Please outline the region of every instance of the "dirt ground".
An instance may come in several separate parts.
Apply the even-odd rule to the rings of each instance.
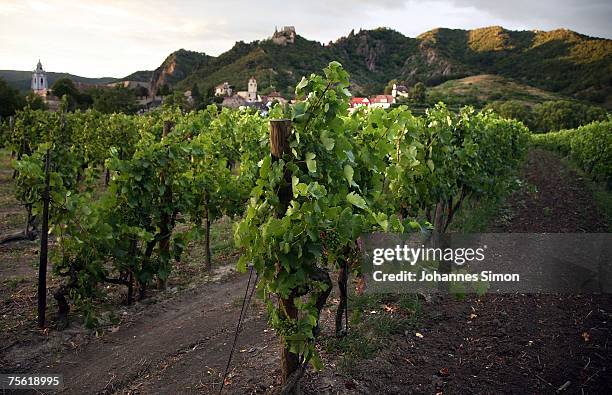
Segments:
[[[322,316],[321,354],[326,368],[320,372],[308,371],[301,384],[305,394],[387,393],[398,394],[443,394],[554,393],[565,384],[564,394],[604,394],[612,389],[612,300],[609,296],[513,295],[468,296],[463,301],[449,296],[421,302],[418,314],[394,300],[381,300],[363,304],[355,297],[351,299],[352,330],[344,340],[336,340],[333,334],[333,322],[337,301],[333,295]],[[0,347],[0,372],[47,372],[64,374],[66,386],[61,393],[145,394],[218,393],[221,374],[225,368],[248,278],[223,266],[216,269],[217,276],[179,289],[170,290],[117,311],[121,319],[92,332],[75,323],[69,330],[40,332],[26,322],[22,328],[32,334],[24,337],[2,337]],[[511,197],[490,226],[493,232],[606,232],[607,224],[595,206],[584,180],[553,155],[543,151],[531,151],[522,176],[527,185]],[[268,328],[261,304],[254,298],[239,337],[224,393],[237,394],[274,392],[278,387],[278,341],[273,331]],[[19,252],[16,256],[13,268],[19,265]],[[3,295],[7,296],[7,284],[3,282]],[[11,326],[3,315],[3,325]],[[6,299],[3,308],[14,301]]]

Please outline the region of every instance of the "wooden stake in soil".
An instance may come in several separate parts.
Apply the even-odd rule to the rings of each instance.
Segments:
[[[290,153],[290,149],[289,145],[292,127],[291,121],[287,119],[279,119],[277,120],[270,120],[270,149],[273,161],[277,161],[282,158],[284,154]],[[285,339],[281,339],[281,363],[282,383],[286,384],[289,378],[299,367],[299,356],[290,352]],[[286,170],[284,176],[285,185],[280,188],[278,194],[281,205],[280,209],[277,213],[278,217],[282,217],[289,205],[291,198],[291,175]],[[279,306],[282,314],[287,318],[293,320],[298,320],[298,311],[295,306],[293,298],[289,297],[288,299],[279,299]]]
[[[204,238],[204,270],[208,272],[211,270],[212,264],[212,258],[210,244],[210,236],[211,228],[209,203],[209,199],[207,193],[205,197],[204,220],[204,225],[205,229]]]
[[[48,245],[48,226],[49,212],[50,190],[49,161],[50,163],[49,153],[49,149],[47,149],[45,157],[45,187],[43,195],[43,204],[41,238],[39,262],[38,291],[37,289],[38,305],[38,324],[40,328],[44,328],[45,324],[46,302],[46,279],[47,267]]]
[[[160,232],[161,238],[159,242],[160,256],[166,259],[170,259],[170,248],[171,228],[172,214],[167,212],[162,212],[160,220]],[[173,197],[171,185],[167,185],[162,199],[164,204],[167,207],[171,206]],[[163,137],[168,136],[174,126],[174,122],[170,121],[165,121],[163,127]],[[165,279],[158,278],[158,289],[164,289],[166,284]],[[165,184],[167,175],[163,170],[160,175],[160,182],[163,186]]]

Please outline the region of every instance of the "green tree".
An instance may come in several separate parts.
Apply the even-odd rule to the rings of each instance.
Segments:
[[[71,79],[67,78],[60,78],[54,82],[51,88],[54,95],[61,98],[65,95],[72,99],[76,102],[79,95],[79,92],[74,83]]]
[[[413,102],[420,103],[424,103],[426,99],[426,89],[425,85],[421,82],[417,82],[413,87],[410,93],[410,97]]]
[[[197,84],[194,84],[191,89],[191,96],[193,101],[192,106],[195,109],[203,109],[202,102],[203,104],[203,99],[204,99],[201,93]]]
[[[85,110],[93,107],[93,96],[90,88],[89,90],[80,93],[78,97],[78,108]]]
[[[194,95],[192,90],[192,97],[194,97],[194,109],[199,110],[205,109],[208,106],[212,104],[218,104],[223,101],[223,97],[215,97],[215,91],[213,86],[209,86],[204,89],[203,92],[198,89],[197,91],[200,97],[198,100]],[[194,87],[198,87],[195,84]]]
[[[264,88],[260,90],[260,94],[266,96],[264,95],[268,95],[271,93],[275,91],[275,87],[272,85],[269,86]]]
[[[157,95],[162,96],[162,97],[171,94],[171,91],[168,85],[166,84],[162,84],[157,91]]]
[[[54,95],[60,98],[67,97],[68,107],[68,111],[73,111],[78,108],[81,109],[86,109],[91,107],[93,103],[92,98],[89,94],[80,92],[72,80],[68,78],[61,78],[53,83],[51,89]]]
[[[518,120],[522,122],[531,129],[533,126],[533,116],[531,107],[523,102],[516,100],[510,100],[506,101],[496,101],[489,104],[484,109],[490,109],[504,118]]]
[[[388,94],[387,95],[391,94],[393,87],[394,84],[399,84],[398,80],[396,79],[391,79],[387,84],[384,89],[384,94]]]
[[[48,108],[46,104],[41,96],[33,92],[30,92],[26,97],[25,99],[27,104],[31,109],[36,110],[45,110]]]
[[[191,89],[191,95],[195,102],[196,101],[201,99],[201,94],[197,84],[194,84],[192,88]]]
[[[541,132],[556,131],[564,129],[572,129],[591,122],[606,119],[608,113],[602,108],[568,100],[559,100],[557,101],[549,101],[535,105],[533,111],[534,125],[534,129]]]
[[[117,86],[110,89],[95,89],[93,96],[93,108],[103,113],[109,114],[114,113],[120,113],[131,114],[135,113],[137,109],[137,105],[135,93],[133,90],[122,86]]]
[[[164,107],[178,107],[182,110],[186,111],[190,109],[190,105],[187,100],[187,99],[183,93],[179,91],[175,91],[165,96],[163,102]]]
[[[4,117],[12,115],[17,111],[15,110],[21,109],[25,104],[24,100],[17,90],[9,86],[4,79],[0,78],[0,116]]]

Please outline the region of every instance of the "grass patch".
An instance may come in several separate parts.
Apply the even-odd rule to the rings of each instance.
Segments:
[[[338,367],[342,373],[350,377],[356,374],[357,364],[360,360],[370,359],[389,344],[393,335],[402,335],[408,330],[415,327],[417,318],[420,311],[420,302],[417,295],[405,294],[368,294],[360,295],[350,294],[349,299],[350,317],[348,335],[341,337],[329,336],[322,338],[321,345],[324,351],[339,356]]]
[[[528,105],[532,105],[546,101],[553,100],[558,100],[563,97],[555,93],[543,90],[519,83],[510,79],[495,75],[482,74],[448,81],[429,89],[427,93],[428,99],[428,103],[433,104],[439,101],[443,101],[448,105],[460,106],[463,105],[471,105],[480,108],[493,101],[500,100],[506,101],[511,100],[519,101]]]
[[[212,266],[221,266],[237,260],[238,251],[234,244],[233,233],[233,225],[235,221],[228,217],[223,217],[211,225],[210,244],[212,259]],[[185,254],[184,261],[189,263],[190,266],[196,267],[204,265],[205,257],[204,238],[190,242]]]
[[[18,285],[22,283],[26,283],[28,280],[24,277],[14,277],[16,278],[11,278],[7,280],[5,284],[6,284],[9,291],[14,291],[17,289]]]
[[[211,248],[213,257],[230,254],[236,249],[235,246],[233,236],[233,227],[234,221],[230,218],[224,217],[215,222],[211,228]]]
[[[607,189],[605,184],[596,182],[573,161],[566,157],[561,157],[562,163],[575,172],[581,177],[585,184],[592,194],[596,206],[603,215],[608,228],[608,232],[612,232],[612,190]]]
[[[14,181],[12,178],[13,170],[11,166],[12,159],[9,151],[2,149],[0,152],[0,235],[12,233],[23,228],[25,224],[26,216],[26,212],[15,196]]]
[[[508,207],[504,207],[504,199],[498,200],[494,200],[490,199],[477,201],[476,200],[468,199],[459,211],[450,226],[450,232],[475,233],[483,233],[487,231],[492,220],[497,217],[498,222],[509,223],[513,217],[513,213]]]
[[[598,185],[594,184],[591,188],[593,192],[593,196],[596,204],[605,216],[609,232],[612,232],[612,191],[609,191],[602,187]]]

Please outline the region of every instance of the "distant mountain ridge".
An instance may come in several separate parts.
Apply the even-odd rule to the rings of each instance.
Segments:
[[[248,43],[240,41],[227,51],[216,57],[182,49],[170,54],[156,70],[136,72],[120,80],[150,81],[154,91],[166,83],[172,88],[187,90],[196,85],[203,92],[226,81],[239,90],[245,90],[248,79],[253,76],[257,79],[259,91],[265,93],[274,89],[289,97],[302,76],[319,71],[332,60],[339,60],[351,75],[351,91],[357,95],[368,95],[382,92],[390,80],[395,79],[407,85],[423,82],[429,86],[436,86],[446,81],[477,75],[498,75],[507,79],[565,96],[596,103],[612,108],[612,40],[587,36],[565,29],[549,31],[511,31],[498,26],[470,30],[438,28],[412,38],[387,28],[351,32],[347,35],[325,45],[294,34],[294,39],[286,42],[269,38]],[[84,82],[97,81],[113,82],[118,80],[110,79],[83,79]]]
[[[217,57],[195,52],[180,50],[170,55],[152,74],[153,87],[166,83],[177,89],[189,89],[195,84],[202,90],[227,81],[238,89],[245,89],[248,78],[255,75],[260,91],[274,89],[289,95],[301,77],[320,70],[331,60],[339,60],[351,75],[352,89],[355,94],[370,94],[381,92],[390,79],[396,79],[410,85],[420,81],[432,87],[448,80],[483,74],[499,75],[535,87],[575,98],[612,106],[612,40],[586,36],[566,29],[547,31],[511,31],[498,26],[469,30],[438,28],[411,38],[391,29],[383,28],[353,32],[326,45],[297,36],[294,43],[278,45],[270,38],[249,43],[237,42],[231,49]]]
[[[32,75],[32,71],[6,70],[0,70],[0,77],[6,80],[8,84],[21,91],[26,91],[30,90]],[[119,81],[120,79],[111,77],[91,78],[79,76],[67,73],[55,72],[47,72],[49,87],[57,80],[61,78],[69,78],[74,81],[89,84],[105,84]]]

